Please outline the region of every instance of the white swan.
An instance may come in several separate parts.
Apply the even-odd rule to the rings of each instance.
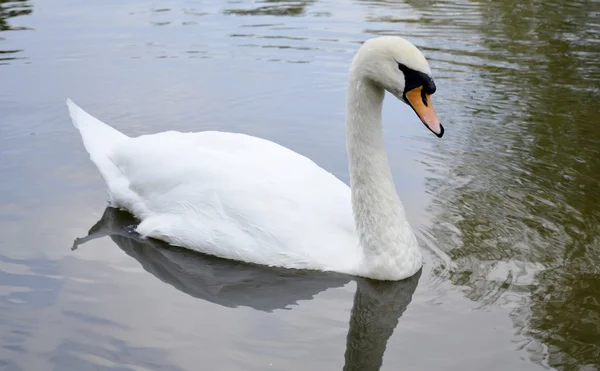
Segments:
[[[96,119],[67,99],[70,116],[81,134],[85,147],[106,183],[112,206],[130,211],[141,220],[135,231],[141,235],[220,257],[264,265],[338,272],[382,280],[400,280],[415,274],[422,265],[422,256],[394,186],[384,146],[381,118],[384,90],[410,105],[427,127],[439,137],[445,132],[434,111],[429,95],[434,93],[435,87],[427,61],[415,46],[403,38],[386,36],[368,40],[357,51],[350,70],[346,110],[346,135],[351,188],[307,158],[273,142],[242,134],[209,131],[196,133],[165,132],[131,138]]]

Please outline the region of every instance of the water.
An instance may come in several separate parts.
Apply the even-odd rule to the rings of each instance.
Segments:
[[[600,64],[600,8],[595,1],[348,1],[133,1],[0,1],[0,370],[336,370],[596,370],[600,368]],[[424,251],[426,262],[421,274],[401,283],[383,284],[332,274],[302,274],[258,268],[106,234],[130,221],[129,215],[106,210],[104,186],[69,121],[64,101],[67,96],[95,115],[130,135],[160,131],[217,129],[243,132],[271,139],[304,154],[347,182],[343,116],[347,70],[354,51],[365,38],[385,34],[404,35],[419,47],[430,61],[439,88],[432,100],[447,130],[441,141],[427,131],[409,109],[388,95],[384,107],[385,135],[398,190]],[[93,229],[88,242],[71,252],[72,241]]]

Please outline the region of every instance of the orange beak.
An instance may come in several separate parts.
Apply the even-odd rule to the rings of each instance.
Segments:
[[[421,86],[405,92],[405,98],[426,127],[440,138],[444,135],[444,129],[434,110],[430,97],[430,95],[422,91],[423,87]]]

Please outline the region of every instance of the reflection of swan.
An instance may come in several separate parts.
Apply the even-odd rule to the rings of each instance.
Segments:
[[[309,299],[314,295],[328,288],[343,286],[351,280],[350,276],[330,273],[267,267],[218,258],[167,245],[157,240],[140,238],[134,233],[130,233],[128,226],[139,222],[130,214],[110,207],[105,210],[103,217],[90,231],[90,236],[74,241],[76,246],[86,241],[108,235],[126,253],[141,263],[144,269],[166,283],[191,296],[228,307],[246,306],[265,311],[284,308],[298,300]]]
[[[407,220],[393,182],[384,145],[381,119],[383,99],[386,90],[411,106],[427,127],[441,138],[443,129],[434,111],[430,97],[436,90],[427,61],[414,45],[400,37],[381,37],[366,41],[359,49],[350,68],[346,113],[346,133],[350,170],[351,188],[307,158],[273,142],[242,134],[218,132],[182,133],[172,131],[130,138],[91,116],[68,99],[67,103],[74,125],[79,129],[85,148],[107,184],[112,205],[130,211],[142,221],[137,228],[138,234],[220,257],[270,266],[331,271],[385,280],[400,280],[415,274],[423,263],[416,239]]]
[[[129,232],[129,226],[138,222],[131,214],[108,207],[100,221],[90,229],[88,237],[75,239],[74,248],[87,241],[107,235],[123,250],[142,264],[145,270],[179,290],[194,297],[227,307],[247,306],[263,311],[282,309],[301,300],[310,300],[315,295],[330,288],[342,286],[354,278],[357,288],[352,309],[345,358],[345,370],[379,370],[387,342],[411,300],[422,271],[405,280],[397,282],[375,281],[343,275],[309,271],[266,267],[217,258],[170,246],[154,239],[141,239],[134,233]]]

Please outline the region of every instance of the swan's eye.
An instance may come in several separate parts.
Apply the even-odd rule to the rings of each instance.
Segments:
[[[436,90],[435,84],[430,76],[422,72],[414,70],[401,63],[397,62],[398,64],[398,69],[402,71],[405,79],[405,92],[421,86],[423,87],[422,94],[433,94]]]

